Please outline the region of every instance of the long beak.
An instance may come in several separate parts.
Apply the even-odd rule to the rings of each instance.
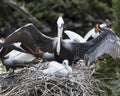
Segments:
[[[101,25],[97,24],[95,26],[95,32],[97,33],[99,30],[104,31],[105,31],[105,30],[104,26],[103,28],[99,26]]]
[[[57,49],[57,55],[59,55],[60,54],[61,42],[62,37],[63,27],[58,27],[58,36]]]
[[[98,27],[99,29],[103,31],[107,30],[106,29],[99,26]]]
[[[99,25],[97,23],[95,26],[95,32],[97,33],[99,29]]]

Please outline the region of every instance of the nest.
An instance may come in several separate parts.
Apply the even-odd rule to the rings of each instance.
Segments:
[[[41,70],[45,69],[48,63],[49,62],[43,62],[45,63],[40,63],[28,68],[20,69],[22,70],[17,71],[15,77],[5,78],[6,74],[2,75],[0,81],[0,96],[98,96],[98,94],[100,91],[98,84],[98,80],[94,78],[93,77],[92,75],[93,69],[89,67],[83,66],[85,67],[81,67],[80,64],[77,64],[74,69],[72,75],[68,77],[60,77],[62,78],[51,76],[45,76],[42,72]]]

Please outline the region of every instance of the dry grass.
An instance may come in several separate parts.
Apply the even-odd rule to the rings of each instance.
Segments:
[[[29,68],[25,68],[18,71],[17,71],[15,76],[11,78],[5,79],[4,80],[5,73],[4,75],[0,77],[0,85],[1,89],[0,92],[0,96],[99,96],[98,93],[100,92],[98,84],[98,80],[97,80],[94,78],[92,76],[93,69],[89,67],[82,67],[78,64],[75,66],[74,71],[72,75],[68,77],[64,77],[60,78],[56,77],[52,77],[44,76],[41,71],[41,70],[45,68],[48,63],[49,62],[43,62],[45,63],[40,63],[33,66]]]

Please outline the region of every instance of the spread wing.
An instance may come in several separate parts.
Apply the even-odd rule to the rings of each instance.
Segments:
[[[114,59],[119,58],[120,58],[120,40],[118,36],[116,34],[109,30],[109,31],[106,32],[101,34],[99,37],[91,41],[96,43],[92,45],[94,46],[91,45],[85,55],[85,60],[87,63],[88,64],[92,64],[95,60],[97,58],[103,55],[103,54],[107,54],[113,57]]]
[[[30,47],[33,51],[36,51],[41,50],[47,52],[45,51],[52,52],[53,52],[53,45],[55,38],[49,37],[40,32],[34,25],[30,23],[31,24],[28,24],[18,29],[13,33],[11,34],[6,38],[5,45],[13,43],[20,42],[25,44]]]
[[[65,30],[64,33],[71,39],[69,40],[81,42],[82,43],[86,42],[83,37],[78,34],[74,32],[69,30]]]

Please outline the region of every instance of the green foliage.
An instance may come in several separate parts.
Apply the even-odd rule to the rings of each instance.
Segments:
[[[99,0],[62,0],[32,0],[34,1],[26,0],[12,0],[14,1],[20,6],[23,8],[24,8],[34,16],[43,24],[49,25],[51,29],[54,33],[56,30],[56,21],[59,16],[63,16],[65,21],[66,27],[66,29],[69,29],[77,32],[80,34],[84,35],[89,29],[95,25],[95,23],[100,23],[105,22],[106,19],[112,20],[113,16],[112,15],[111,8],[108,6],[109,2],[102,2]],[[23,17],[23,15],[12,8],[1,0],[0,7],[4,11],[1,11],[2,16],[0,16],[0,20],[3,22],[0,22],[0,27],[4,26],[8,26],[6,24],[7,21],[10,25],[12,24],[11,28],[12,26],[13,28],[15,23],[16,24],[19,26],[22,26],[18,24],[26,23],[30,22],[29,21]],[[17,22],[22,22],[20,23]]]
[[[110,9],[107,5],[106,3],[101,2],[98,0],[93,0],[95,1],[91,2],[93,6],[93,8],[96,8],[94,9],[99,8],[99,10],[101,10],[105,12],[109,12],[110,10]]]
[[[113,78],[112,80],[108,80],[106,83],[109,89],[111,90],[112,94],[109,96],[120,96],[120,60],[114,61],[110,59],[108,59],[107,62],[107,64],[111,64],[113,66],[107,66],[110,68],[108,69],[112,71],[110,73],[109,71],[109,75]],[[114,11],[115,21],[113,27],[116,33],[120,36],[120,25],[119,27],[120,23],[120,0],[112,0],[113,6],[113,11],[114,9],[113,13]],[[107,74],[106,75],[107,77]]]
[[[95,77],[100,79],[101,80],[101,84],[100,88],[106,92],[102,92],[105,94],[100,96],[120,96],[120,69],[119,71],[120,67],[120,60],[113,60],[110,56],[106,55],[105,55],[103,56],[97,60],[96,65],[96,71],[94,75]]]
[[[120,0],[112,0],[113,4],[113,6],[114,12],[113,10],[115,18],[115,22],[113,27],[119,36],[120,36],[120,25],[119,27],[120,23]]]

